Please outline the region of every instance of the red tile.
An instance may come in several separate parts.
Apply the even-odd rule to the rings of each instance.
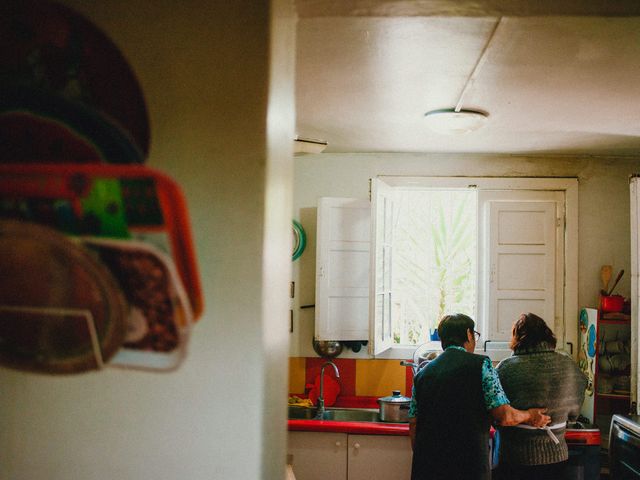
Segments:
[[[332,361],[338,368],[340,376],[338,380],[341,385],[341,396],[355,396],[355,375],[356,371],[355,364],[355,359],[333,359]],[[306,367],[305,384],[313,384],[316,378],[320,373],[321,367],[327,360],[322,358],[314,357],[306,357]],[[330,375],[335,378],[335,374],[332,367],[327,367],[325,370],[325,375]]]

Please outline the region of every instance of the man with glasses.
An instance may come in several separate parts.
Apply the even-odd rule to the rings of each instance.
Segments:
[[[475,480],[491,479],[489,434],[492,420],[499,425],[508,426],[524,423],[541,428],[551,420],[543,408],[534,408],[524,411],[511,408],[489,357],[473,354],[480,334],[474,330],[476,324],[468,315],[454,314],[442,318],[437,329],[444,352],[415,375],[410,413],[410,433],[413,450],[412,480],[464,479]]]

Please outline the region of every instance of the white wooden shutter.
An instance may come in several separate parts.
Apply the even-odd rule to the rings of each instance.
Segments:
[[[640,300],[640,287],[639,283],[640,275],[640,239],[639,235],[640,215],[640,181],[638,177],[633,177],[630,181],[631,230],[631,304],[632,308],[631,333],[631,396],[630,401],[637,406],[640,395],[640,383],[638,380],[638,369],[640,354],[639,328],[640,322],[640,310],[638,301]],[[640,413],[640,408],[636,407],[637,411],[631,413]]]
[[[484,254],[484,286],[485,292],[483,309],[485,316],[485,337],[493,341],[509,341],[513,323],[521,313],[531,312],[543,318],[560,340],[564,334],[562,287],[564,275],[563,243],[564,211],[564,194],[560,192],[522,191],[484,191],[479,193],[479,207],[481,211],[481,250]]]
[[[315,338],[319,340],[365,340],[369,338],[369,283],[370,261],[370,204],[368,200],[326,197],[319,199],[317,218],[317,228]]]
[[[370,344],[369,353],[375,356],[390,348],[393,344],[392,325],[392,289],[391,280],[392,276],[393,234],[393,188],[380,179],[376,178],[371,180],[371,223],[372,255],[371,260],[372,280],[370,288]]]

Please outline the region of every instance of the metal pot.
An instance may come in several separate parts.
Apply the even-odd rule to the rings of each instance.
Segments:
[[[411,399],[407,397],[402,396],[400,390],[393,390],[391,396],[383,397],[379,398],[377,401],[379,405],[379,412],[381,421],[395,423],[407,423]]]
[[[314,351],[320,356],[324,358],[333,358],[337,356],[342,352],[343,346],[341,342],[337,341],[320,341],[314,340],[313,345]]]

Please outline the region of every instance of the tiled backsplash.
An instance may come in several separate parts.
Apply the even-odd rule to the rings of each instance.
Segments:
[[[340,375],[339,381],[341,389],[338,401],[342,398],[356,398],[361,397],[374,400],[380,397],[391,395],[392,390],[400,390],[403,395],[411,396],[412,374],[411,369],[400,365],[400,360],[340,359],[332,359],[338,368]],[[323,358],[313,357],[290,357],[289,362],[289,393],[293,395],[306,397],[309,389],[304,387],[308,384],[313,384],[317,375],[319,375],[321,366],[327,361]],[[325,375],[335,376],[332,368],[325,368]]]

